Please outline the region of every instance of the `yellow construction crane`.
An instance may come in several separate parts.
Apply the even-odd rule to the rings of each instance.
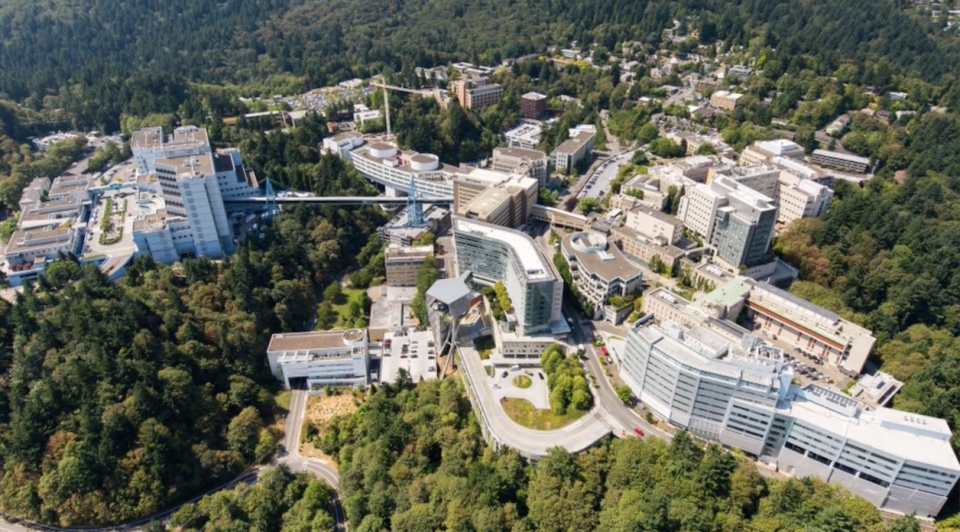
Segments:
[[[392,90],[414,94],[424,97],[434,97],[433,91],[422,89],[413,89],[381,83],[371,82],[370,85],[374,87],[382,88],[383,90],[385,110],[385,121],[387,138],[392,138],[392,133],[391,126],[388,90]]]

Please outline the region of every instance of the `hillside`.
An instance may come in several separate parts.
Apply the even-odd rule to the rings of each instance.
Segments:
[[[173,0],[143,4],[108,0],[50,0],[43,2],[0,0],[0,91],[15,100],[61,93],[70,85],[88,95],[97,93],[99,85],[120,83],[138,73],[154,72],[200,82],[249,84],[265,91],[301,84],[315,86],[359,74],[406,66],[428,66],[457,59],[491,62],[541,49],[547,42],[599,42],[613,50],[617,42],[629,40],[655,41],[674,19],[708,12],[705,19],[716,26],[716,35],[744,45],[766,44],[791,57],[781,67],[830,71],[843,61],[860,62],[886,60],[886,68],[936,81],[956,63],[955,55],[944,51],[950,40],[937,41],[921,22],[902,14],[892,0],[878,0],[866,11],[858,0],[693,0],[637,2],[625,0],[527,0],[459,2],[444,0],[224,0],[214,3],[195,0]]]

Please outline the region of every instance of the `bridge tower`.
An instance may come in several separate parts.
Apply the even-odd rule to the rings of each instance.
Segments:
[[[279,213],[279,208],[276,202],[277,195],[268,176],[265,180],[265,193],[267,214],[272,217]]]
[[[411,179],[408,191],[407,202],[407,227],[418,227],[423,225],[423,217],[422,206],[418,200],[418,194],[415,179]]]

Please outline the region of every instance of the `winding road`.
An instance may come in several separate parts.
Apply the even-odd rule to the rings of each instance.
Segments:
[[[282,456],[277,462],[286,464],[292,471],[305,472],[323,480],[335,490],[339,490],[339,476],[337,470],[328,464],[316,458],[305,457],[300,454],[300,442],[308,395],[307,391],[303,389],[293,389],[290,404],[288,416],[285,422],[285,426]],[[346,517],[339,499],[339,495],[335,495],[333,502],[333,513],[337,531],[347,531]]]

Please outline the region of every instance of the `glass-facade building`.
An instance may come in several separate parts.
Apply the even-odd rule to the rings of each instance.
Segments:
[[[477,282],[491,285],[499,281],[505,285],[514,309],[519,334],[528,335],[551,331],[557,322],[564,322],[561,311],[563,283],[552,264],[537,247],[530,237],[518,231],[486,223],[454,217],[453,224],[457,266],[460,274],[470,271]]]

